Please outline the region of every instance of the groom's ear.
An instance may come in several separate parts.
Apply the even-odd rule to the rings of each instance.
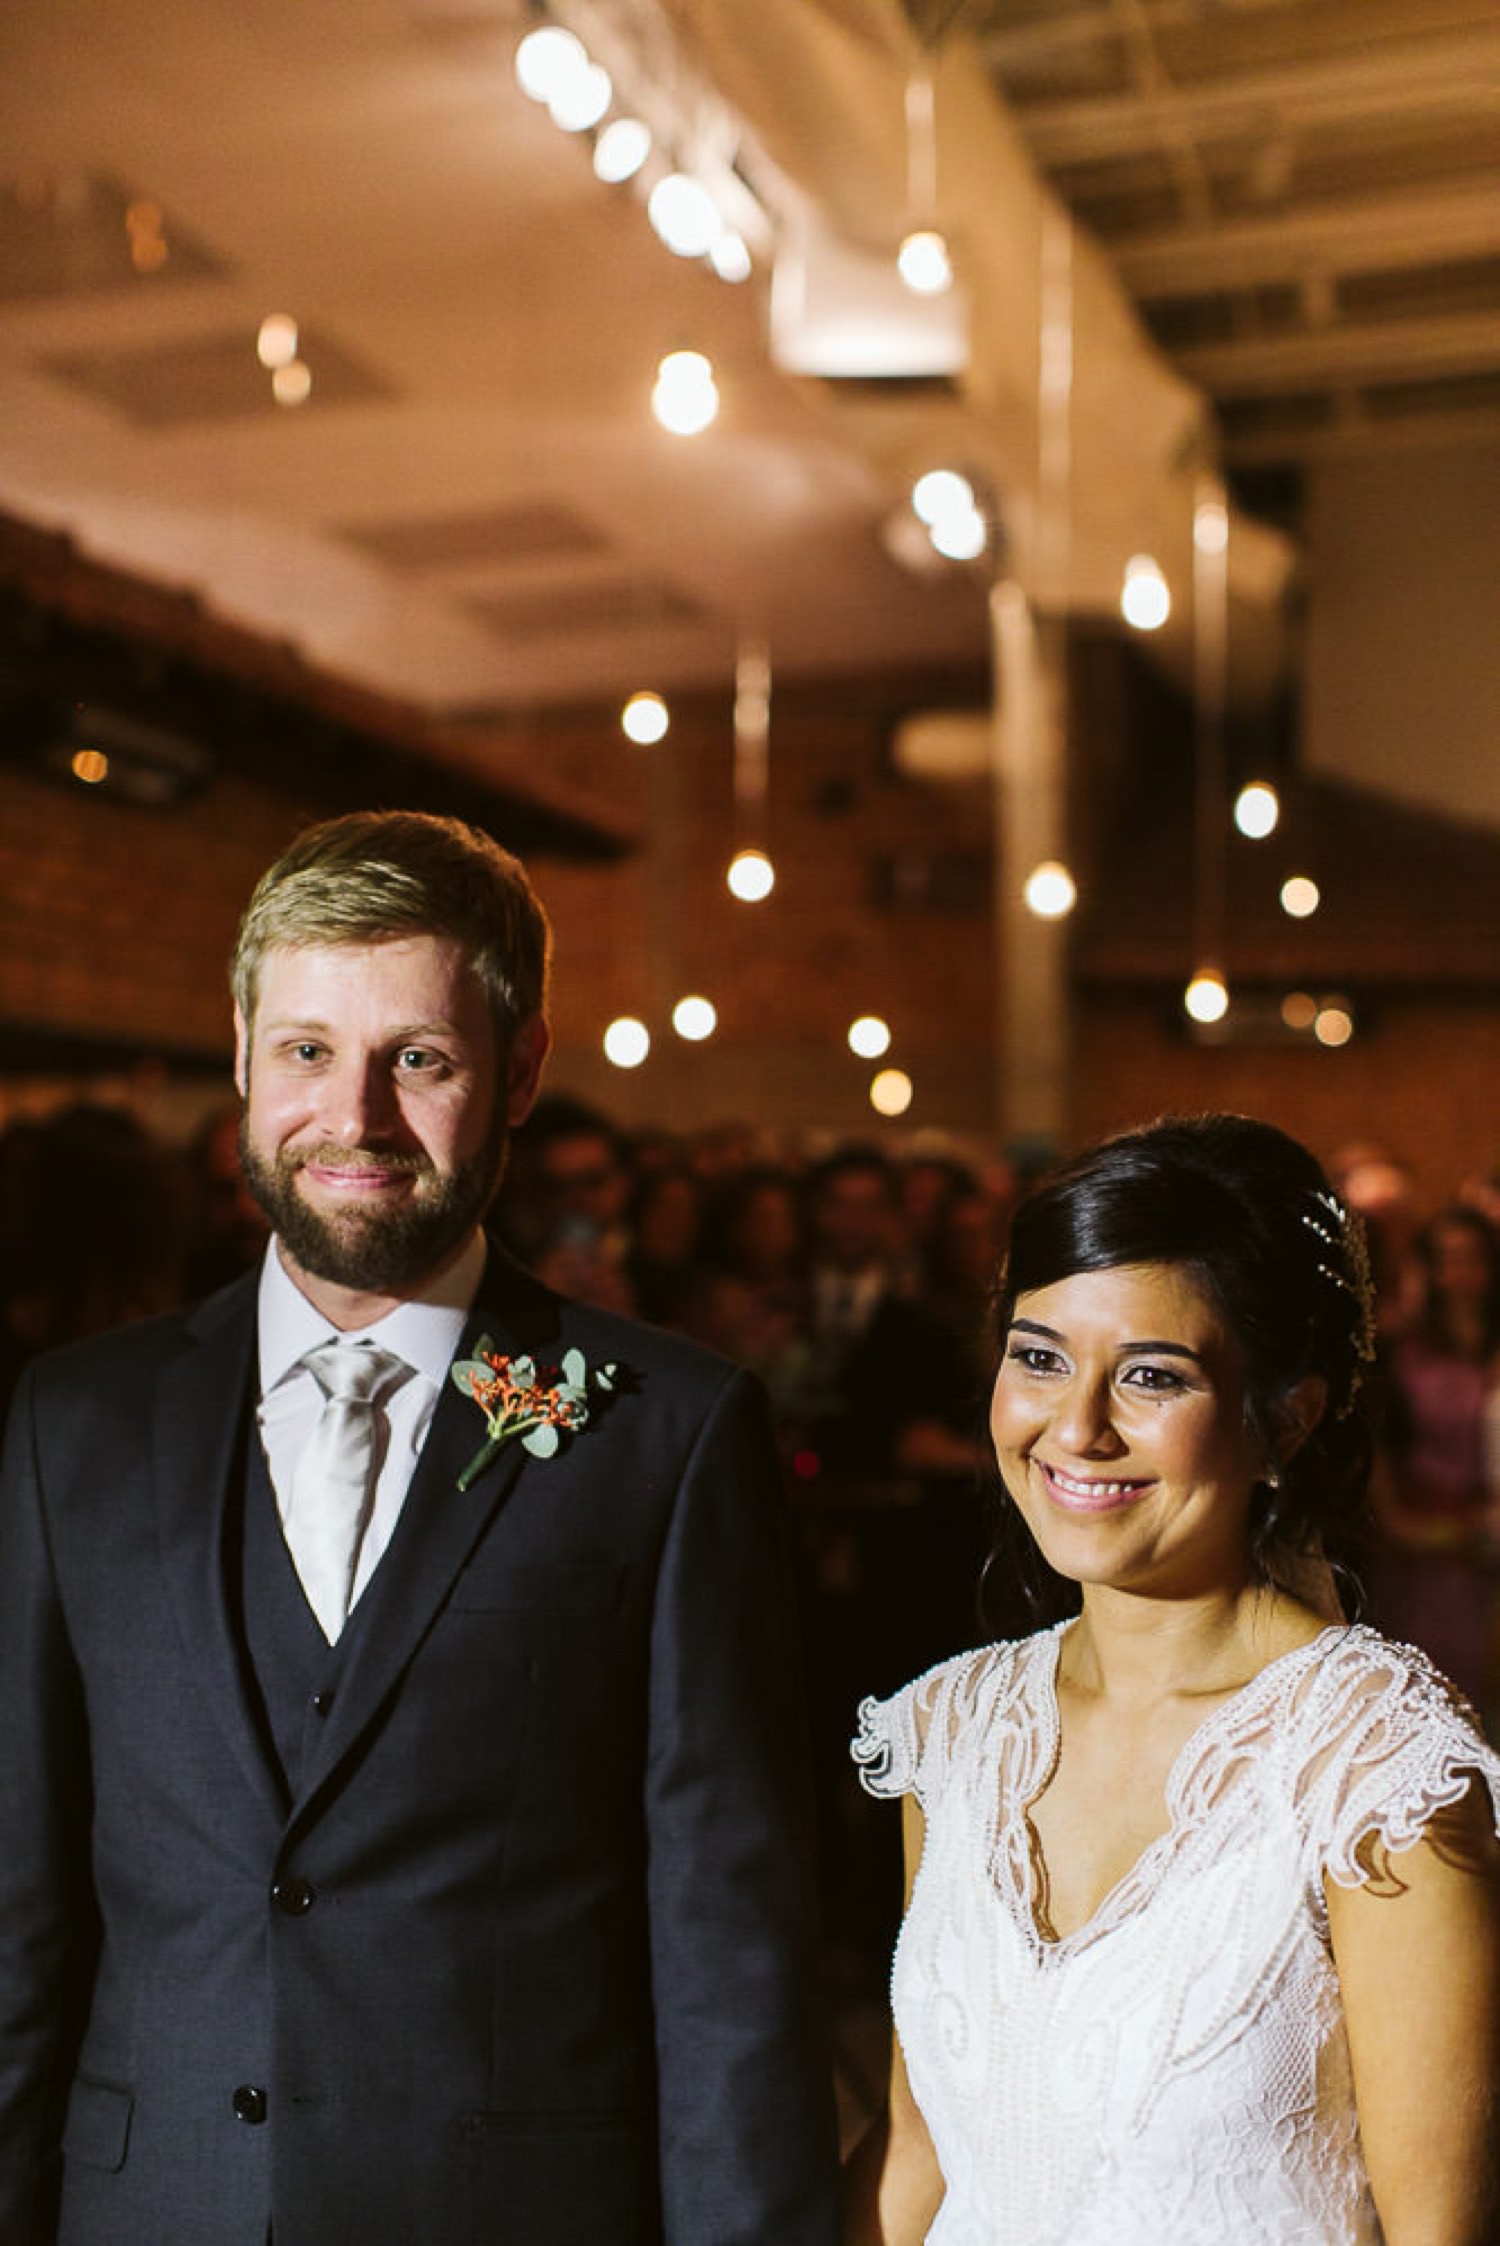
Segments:
[[[234,1068],[234,1081],[242,1099],[248,1094],[249,1052],[249,1031],[242,1011],[237,1001],[234,1006],[235,1051]]]
[[[549,1026],[541,1015],[534,1015],[515,1032],[505,1059],[505,1106],[507,1122],[513,1129],[525,1119],[536,1099],[542,1071],[551,1043]]]

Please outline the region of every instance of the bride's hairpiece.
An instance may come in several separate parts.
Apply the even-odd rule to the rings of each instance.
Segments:
[[[1310,1195],[1315,1208],[1302,1210],[1302,1221],[1330,1253],[1317,1255],[1317,1273],[1349,1298],[1353,1313],[1350,1343],[1353,1359],[1347,1395],[1338,1414],[1342,1417],[1352,1408],[1363,1378],[1376,1353],[1376,1302],[1365,1227],[1361,1216],[1331,1192],[1318,1189]]]

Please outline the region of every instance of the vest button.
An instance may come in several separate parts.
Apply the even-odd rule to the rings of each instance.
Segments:
[[[331,1711],[334,1700],[334,1695],[332,1691],[321,1691],[313,1694],[311,1704],[314,1712],[324,1718]]]
[[[275,1907],[286,1916],[303,1916],[313,1905],[315,1892],[311,1884],[303,1878],[290,1878],[276,1881],[271,1888],[271,1899]]]
[[[259,2086],[246,2084],[237,2087],[232,2094],[232,2110],[239,2121],[248,2125],[258,2125],[264,2123],[267,2117],[267,2096],[265,2090]]]

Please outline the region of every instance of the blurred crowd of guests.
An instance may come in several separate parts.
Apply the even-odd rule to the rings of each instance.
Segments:
[[[1011,1206],[1026,1181],[1011,1163],[924,1149],[898,1159],[862,1142],[771,1160],[752,1127],[627,1133],[575,1098],[544,1098],[517,1136],[494,1227],[515,1254],[564,1292],[689,1333],[757,1371],[773,1399],[803,1572],[814,1719],[826,1800],[828,1874],[857,1959],[883,1961],[897,1906],[892,1820],[869,1821],[847,1778],[845,1743],[858,1698],[885,1691],[978,1636],[973,1594],[987,1544],[988,1457],[984,1418],[995,1350],[988,1309]],[[1380,1448],[1368,1583],[1371,1620],[1428,1651],[1496,1724],[1500,1700],[1500,1177],[1467,1181],[1435,1215],[1422,1210],[1410,1173],[1385,1148],[1348,1147],[1329,1165],[1341,1190],[1366,1218],[1380,1313]],[[235,1113],[215,1113],[185,1150],[165,1149],[125,1110],[78,1104],[0,1132],[0,1405],[32,1353],[202,1294],[253,1264],[264,1246],[265,1227],[239,1176]]]

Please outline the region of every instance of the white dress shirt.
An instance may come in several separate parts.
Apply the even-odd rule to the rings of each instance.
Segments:
[[[389,1544],[404,1505],[410,1481],[484,1271],[488,1249],[478,1230],[461,1256],[427,1289],[349,1339],[371,1343],[402,1359],[409,1375],[388,1393],[378,1413],[375,1492],[356,1567],[350,1606],[356,1604]],[[263,1260],[258,1299],[258,1343],[261,1388],[257,1419],[276,1502],[284,1525],[298,1457],[320,1417],[325,1397],[313,1374],[300,1362],[308,1351],[340,1335],[288,1276],[273,1237]]]

